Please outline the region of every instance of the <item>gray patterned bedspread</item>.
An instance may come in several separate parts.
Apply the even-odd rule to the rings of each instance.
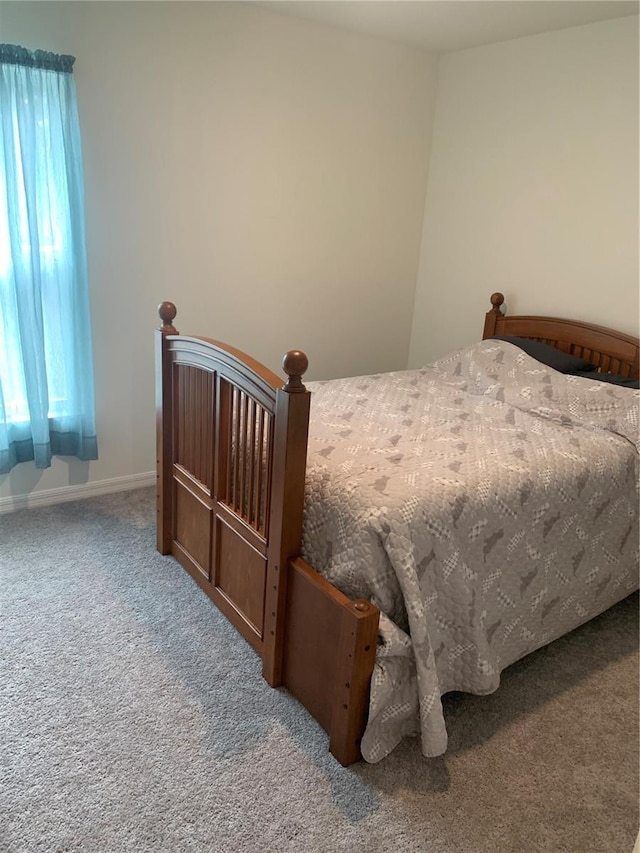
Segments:
[[[381,610],[380,636],[371,692],[369,722],[361,745],[364,758],[372,763],[386,756],[406,734],[419,734],[425,756],[442,755],[448,743],[440,696],[454,690],[486,695],[498,688],[502,669],[613,605],[638,587],[638,414],[640,392],[597,381],[563,375],[539,363],[510,343],[486,340],[417,370],[313,383],[303,550],[303,557],[345,593],[372,600]]]

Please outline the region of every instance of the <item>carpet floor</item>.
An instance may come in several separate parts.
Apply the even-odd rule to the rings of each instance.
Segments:
[[[452,693],[444,699],[451,748],[438,759],[423,759],[416,740],[407,740],[382,763],[341,768],[328,752],[326,735],[285,690],[271,690],[261,678],[258,658],[173,558],[156,554],[153,490],[144,489],[0,516],[0,849],[1,853],[158,851],[212,853],[375,851],[442,853],[631,852],[638,830],[638,596],[629,597],[596,619],[507,669],[498,692],[484,698]]]

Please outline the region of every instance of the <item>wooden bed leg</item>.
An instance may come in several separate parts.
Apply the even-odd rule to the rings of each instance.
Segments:
[[[329,734],[330,738],[330,751],[343,766],[347,766],[361,759],[360,742],[368,717],[370,681],[376,655],[379,611],[365,600],[357,600],[343,612],[336,679],[336,690]]]
[[[179,334],[172,324],[177,312],[175,305],[170,302],[163,302],[157,307],[163,325],[156,331],[156,462],[157,549],[162,555],[171,553],[172,533],[172,491],[173,487],[172,468],[173,402],[172,365],[167,355],[166,336]]]

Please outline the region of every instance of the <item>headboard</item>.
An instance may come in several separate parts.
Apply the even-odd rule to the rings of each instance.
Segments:
[[[639,378],[639,359],[640,341],[632,336],[609,328],[580,321],[550,317],[529,315],[509,316],[501,310],[504,300],[503,293],[495,292],[490,299],[493,308],[486,314],[483,339],[499,335],[518,336],[537,340],[551,345],[560,350],[586,359],[597,366],[600,372],[614,373],[626,377]]]

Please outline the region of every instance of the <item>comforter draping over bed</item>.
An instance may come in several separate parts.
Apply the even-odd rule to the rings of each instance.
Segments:
[[[605,610],[638,587],[638,408],[640,393],[593,380],[566,376],[542,365],[510,343],[485,340],[422,369],[309,384],[312,394],[303,555],[313,566],[347,594],[371,599],[382,610],[378,653],[372,681],[369,722],[361,747],[365,760],[380,761],[405,735],[421,733],[423,754],[433,757],[446,751],[447,738],[440,696],[455,689],[483,695],[497,689],[503,668]]]

